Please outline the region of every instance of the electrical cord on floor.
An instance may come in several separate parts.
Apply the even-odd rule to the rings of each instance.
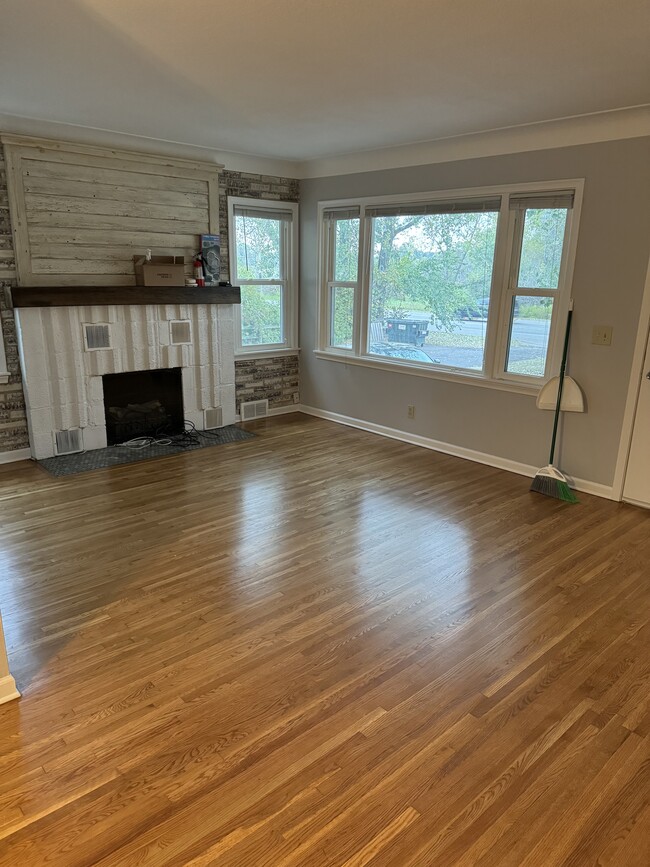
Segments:
[[[173,434],[167,433],[164,428],[157,430],[155,436],[140,436],[119,444],[122,447],[133,449],[141,449],[153,446],[175,446],[181,448],[194,448],[201,445],[201,438],[220,438],[219,430],[210,431],[198,430],[193,422],[189,420],[184,420],[184,429],[181,433]]]
[[[161,438],[146,436],[140,436],[119,444],[120,447],[132,449],[141,449],[155,445],[171,445],[173,441],[169,438]]]

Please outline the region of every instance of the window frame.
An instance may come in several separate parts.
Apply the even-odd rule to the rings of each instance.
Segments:
[[[359,335],[357,325],[360,313],[362,264],[361,259],[362,246],[361,235],[363,221],[360,214],[353,219],[359,219],[359,242],[357,262],[357,281],[336,281],[335,276],[335,247],[337,219],[324,219],[322,210],[318,216],[323,223],[321,234],[326,287],[321,296],[319,322],[325,326],[325,333],[320,332],[320,340],[328,351],[344,353],[349,356],[359,355]],[[334,296],[334,290],[339,287],[352,289],[354,293],[353,308],[353,324],[352,347],[348,348],[336,346],[331,344],[332,328],[332,316]]]
[[[299,204],[294,202],[248,197],[228,196],[228,211],[229,265],[231,284],[242,287],[249,286],[280,286],[282,290],[282,313],[283,339],[281,343],[247,345],[242,344],[242,327],[241,304],[235,305],[235,357],[267,357],[294,354],[298,351],[298,340]],[[235,219],[235,212],[238,207],[251,208],[261,211],[267,211],[270,219],[274,219],[274,213],[291,211],[292,216],[291,220],[280,220],[280,278],[272,280],[260,279],[239,279],[237,271],[237,253]]]
[[[6,356],[4,332],[2,317],[0,315],[0,385],[7,384],[10,376],[7,363]]]
[[[364,197],[322,201],[318,203],[319,261],[319,284],[320,296],[316,354],[319,358],[415,375],[528,394],[536,394],[552,372],[559,368],[562,347],[563,327],[570,301],[584,184],[583,178],[423,192],[412,194]],[[483,370],[479,371],[372,355],[368,351],[368,326],[372,264],[372,219],[366,215],[366,209],[386,205],[410,205],[495,196],[502,198],[497,226],[490,298],[490,314],[487,321]],[[520,250],[514,253],[516,213],[510,206],[510,197],[568,191],[574,192],[573,207],[568,211],[558,289],[552,290],[557,300],[554,305],[550,329],[545,377],[535,377],[505,371],[510,329],[508,302],[511,274],[518,265]],[[353,349],[343,349],[329,346],[329,316],[328,307],[329,289],[325,280],[326,270],[334,255],[330,239],[326,239],[324,212],[352,207],[360,208],[358,299],[355,309]]]

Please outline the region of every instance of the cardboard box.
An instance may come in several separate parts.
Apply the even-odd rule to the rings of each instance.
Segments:
[[[137,284],[148,287],[163,286],[181,287],[185,285],[185,264],[183,256],[153,256],[148,262],[144,256],[134,256],[134,266]]]

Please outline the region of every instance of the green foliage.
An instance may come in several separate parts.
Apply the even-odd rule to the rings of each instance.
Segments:
[[[528,208],[525,213],[525,220],[518,283],[519,287],[543,289],[556,289],[558,285],[567,214],[566,208],[544,208],[536,209]]]
[[[496,232],[497,214],[490,212],[437,214],[418,216],[379,217],[374,220],[374,248],[372,280],[371,316],[373,321],[381,321],[389,316],[399,318],[408,311],[419,308],[427,312],[436,328],[448,331],[458,327],[458,311],[489,297]]]
[[[527,301],[526,299],[520,299],[519,305],[517,313],[518,318],[544,320],[550,321],[552,313],[553,299],[549,298],[531,298]]]
[[[236,216],[237,280],[276,280],[281,278],[281,251],[280,234],[281,228],[279,220]],[[283,338],[282,317],[282,291],[280,286],[249,286],[242,286],[241,301],[242,345],[250,345],[282,343]]]
[[[359,227],[359,219],[336,220],[336,238],[335,249],[334,280],[338,282],[356,282],[358,271]]]
[[[349,287],[334,287],[334,296],[331,343],[334,346],[345,348],[351,348],[353,336],[353,326],[354,290]]]
[[[281,286],[252,286],[248,285],[241,288],[242,345],[274,344],[282,342],[282,317]]]
[[[252,217],[236,216],[237,273],[237,279],[271,280],[281,278],[280,220]]]

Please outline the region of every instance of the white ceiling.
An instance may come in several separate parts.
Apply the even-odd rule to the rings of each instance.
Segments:
[[[0,0],[0,114],[80,125],[233,152],[303,160],[424,141],[650,103],[649,0],[367,0],[18,0]]]

